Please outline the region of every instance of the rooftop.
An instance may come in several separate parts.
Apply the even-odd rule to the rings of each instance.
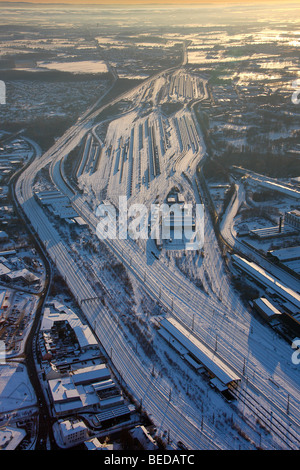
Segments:
[[[209,349],[194,336],[178,322],[172,318],[171,318],[161,320],[161,326],[167,330],[173,337],[177,339],[180,343],[188,352],[187,354],[191,354],[197,360],[211,373],[219,379],[224,385],[234,381],[240,380],[240,377],[224,363],[222,359]]]

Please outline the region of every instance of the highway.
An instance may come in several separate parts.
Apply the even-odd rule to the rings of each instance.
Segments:
[[[148,253],[147,257],[142,249],[132,240],[109,239],[105,241],[108,247],[152,296],[175,318],[191,330],[204,344],[221,357],[242,377],[240,389],[249,395],[248,402],[254,397],[265,407],[265,420],[270,421],[268,413],[272,413],[273,423],[277,421],[284,424],[280,436],[284,448],[299,448],[299,435],[300,401],[297,372],[291,362],[288,346],[279,338],[274,338],[274,333],[252,317],[233,290],[228,279],[210,218],[206,214],[205,235],[205,266],[210,277],[213,292],[209,295],[199,289],[182,274]],[[16,184],[16,197],[50,256],[65,279],[91,325],[95,325],[95,330],[107,353],[113,348],[112,365],[122,376],[128,388],[138,400],[142,399],[145,410],[152,415],[154,421],[170,431],[172,438],[183,441],[190,449],[208,449],[231,448],[225,436],[221,439],[209,425],[202,426],[201,417],[173,394],[171,400],[162,380],[147,373],[140,355],[129,345],[123,333],[117,329],[118,320],[113,310],[107,310],[100,301],[81,302],[97,295],[83,267],[75,260],[72,252],[49,221],[33,194],[33,185],[37,173],[50,163],[50,174],[54,183],[61,192],[71,198],[73,207],[87,222],[92,232],[96,233],[98,220],[83,196],[72,192],[61,170],[61,162],[82,140],[93,125],[93,121],[104,107],[99,110],[88,113],[58,140],[53,147],[23,172]],[[121,96],[133,96],[140,86]],[[280,385],[276,394],[270,378]],[[149,79],[149,85],[159,78],[160,74]],[[195,181],[192,174],[191,183],[195,190]],[[116,103],[122,97],[118,97],[109,105]],[[287,414],[287,397],[289,397],[289,409]],[[274,426],[273,433],[279,433],[278,429]],[[293,430],[288,435],[286,429]]]

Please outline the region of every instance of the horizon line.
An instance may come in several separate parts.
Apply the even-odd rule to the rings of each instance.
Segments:
[[[0,0],[0,4],[9,4],[36,5],[40,4],[45,5],[70,5],[77,6],[75,5],[94,6],[124,6],[128,5],[141,6],[150,6],[154,5],[159,6],[169,6],[171,5],[184,7],[189,6],[213,6],[217,4],[230,5],[234,4],[237,5],[244,5],[259,4],[263,6],[265,4],[280,4],[284,8],[282,4],[282,0],[209,0],[190,0],[187,2],[180,0],[165,0],[162,2],[159,0],[120,0],[111,2],[110,0],[86,0],[88,1],[80,0],[63,0],[65,1],[57,0],[44,0]],[[298,4],[298,0],[290,0],[285,5]]]

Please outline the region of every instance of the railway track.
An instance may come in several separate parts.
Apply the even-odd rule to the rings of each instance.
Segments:
[[[59,166],[60,177],[67,188],[69,193],[75,193],[74,189],[69,185],[66,177],[63,173],[62,164],[64,157],[57,153],[62,148],[66,147],[68,141],[75,137],[77,128],[74,125],[67,134],[49,151],[45,155],[39,168],[46,165],[50,160],[54,161],[50,171],[52,179],[55,185],[55,177],[53,177],[52,171],[56,162]],[[264,425],[276,423],[272,429],[277,436],[282,439],[290,429],[283,425],[276,416],[272,416],[272,423],[270,420],[270,414],[267,409],[261,409],[256,413],[260,420],[266,424]],[[253,396],[249,394],[242,395],[243,391],[239,389],[234,391],[239,394],[239,400],[244,401],[246,406],[250,409],[255,412],[255,400]],[[135,271],[135,267],[131,263],[131,258],[129,263],[124,259],[123,252],[120,245],[116,244],[114,246],[110,246],[116,254],[130,270]],[[157,299],[159,290],[154,278],[152,279],[147,278],[147,287],[155,297]],[[168,311],[171,311],[170,306],[174,299],[167,295],[167,292],[164,299],[159,298],[158,300],[164,303]],[[90,210],[87,214],[82,202],[82,206],[80,211],[83,217],[91,223],[90,216]],[[88,119],[81,121],[79,128],[84,126],[87,132],[88,126],[92,117],[90,114]],[[141,272],[136,271],[135,276],[143,282],[142,276]],[[74,199],[73,203],[75,208],[79,209],[78,202],[80,202]],[[99,110],[92,114],[94,118],[99,114]],[[181,304],[177,304],[177,311],[181,310]],[[267,402],[271,403],[267,396],[263,395]],[[122,98],[120,97],[110,104],[120,100]],[[294,445],[295,444],[290,442],[289,446]],[[274,407],[275,409],[277,405],[273,402]],[[280,409],[279,412],[281,413],[284,411]],[[203,338],[199,339],[203,342]],[[174,302],[177,302],[176,297]],[[293,433],[293,440],[295,437]],[[153,80],[154,76],[150,79]],[[85,309],[84,304],[83,307]]]
[[[287,444],[288,447],[292,450],[300,450],[300,442],[299,435],[296,435],[291,429],[291,425],[286,425],[281,422],[271,411],[271,413],[264,407],[258,404],[254,397],[248,392],[246,390],[242,390],[240,387],[236,388],[231,385],[230,384],[229,389],[232,395],[246,406],[264,425],[266,430],[271,431]]]

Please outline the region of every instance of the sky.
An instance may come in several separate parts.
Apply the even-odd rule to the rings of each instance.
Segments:
[[[282,4],[282,0],[189,0],[185,1],[179,0],[28,0],[23,3],[41,3],[48,4],[46,3],[65,4],[100,4],[98,5],[105,4],[103,5],[118,4],[127,5],[132,4],[136,5],[159,4],[174,4],[183,6],[194,5],[214,5],[219,3],[222,4],[249,4],[253,3],[272,4]],[[20,3],[20,0],[0,0],[0,3]],[[292,1],[287,3],[293,3]]]

